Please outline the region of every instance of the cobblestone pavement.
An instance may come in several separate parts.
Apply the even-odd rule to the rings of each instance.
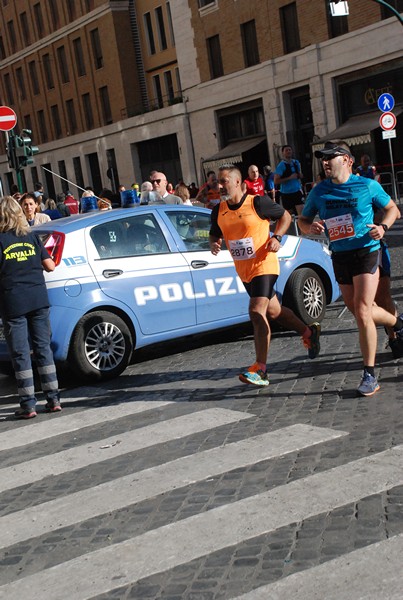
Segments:
[[[250,326],[167,344],[138,352],[135,363],[115,381],[92,385],[68,384],[63,394],[64,412],[56,415],[39,414],[35,420],[21,423],[9,418],[16,400],[13,380],[1,374],[0,421],[0,599],[105,599],[228,600],[236,598],[286,600],[295,597],[310,600],[369,598],[387,600],[402,599],[403,491],[403,422],[401,361],[393,360],[380,329],[376,369],[382,389],[372,398],[355,397],[362,369],[355,323],[340,301],[329,309],[323,327],[321,355],[313,361],[308,360],[299,338],[291,332],[274,333],[269,364],[270,387],[262,390],[239,383],[237,374],[254,359]],[[403,225],[399,224],[388,234],[392,256],[394,297],[403,310]]]

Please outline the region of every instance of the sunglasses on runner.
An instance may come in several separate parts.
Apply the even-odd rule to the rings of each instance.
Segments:
[[[161,183],[162,179],[155,179],[151,180],[151,183],[154,184],[154,183],[159,184]]]

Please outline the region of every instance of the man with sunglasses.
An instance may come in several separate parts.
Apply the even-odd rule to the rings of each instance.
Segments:
[[[288,308],[281,306],[275,292],[274,288],[280,269],[277,254],[281,246],[282,237],[286,232],[292,219],[287,211],[268,196],[252,195],[244,192],[241,172],[235,166],[226,166],[219,169],[219,182],[222,187],[222,198],[220,203],[212,209],[209,243],[212,254],[217,255],[221,250],[223,238],[233,258],[236,270],[250,298],[249,305],[249,313],[253,327],[256,356],[256,362],[240,374],[239,378],[242,382],[258,386],[268,386],[269,382],[266,365],[271,335],[270,320],[277,320],[280,324],[296,331],[301,335],[304,345],[307,349],[309,358],[314,359],[320,352],[320,323],[314,323],[308,327]],[[275,233],[270,237],[270,220],[276,221]]]
[[[152,171],[150,180],[153,187],[153,191],[159,193],[164,203],[169,204],[184,204],[181,198],[175,195],[168,192],[167,189],[168,182],[166,177],[164,173],[156,171]]]
[[[307,234],[317,235],[324,232],[329,239],[335,275],[340,287],[344,302],[355,318],[358,326],[360,346],[364,364],[363,376],[357,391],[360,396],[371,396],[380,389],[374,370],[377,341],[376,325],[393,327],[399,337],[403,337],[403,322],[401,317],[396,317],[374,303],[379,281],[380,249],[380,241],[396,219],[399,213],[396,205],[386,193],[378,182],[352,174],[353,156],[347,144],[340,140],[326,142],[324,148],[315,152],[315,156],[321,159],[326,179],[315,186],[310,193],[298,222],[300,229]],[[384,215],[380,225],[375,225],[373,205],[382,210]],[[318,213],[320,221],[313,221]]]

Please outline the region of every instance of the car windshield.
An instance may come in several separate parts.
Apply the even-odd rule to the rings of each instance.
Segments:
[[[92,228],[90,235],[97,249],[100,258],[114,258],[163,253],[169,252],[169,248],[164,236],[155,218],[152,214],[146,213],[147,214],[133,215],[120,219],[116,219],[99,225]]]

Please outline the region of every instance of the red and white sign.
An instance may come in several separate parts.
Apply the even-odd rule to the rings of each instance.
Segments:
[[[0,131],[9,131],[15,127],[17,122],[17,116],[13,109],[6,106],[0,106]]]
[[[390,112],[384,112],[381,116],[379,120],[380,127],[385,131],[389,131],[394,129],[396,125],[396,117],[394,113]]]

